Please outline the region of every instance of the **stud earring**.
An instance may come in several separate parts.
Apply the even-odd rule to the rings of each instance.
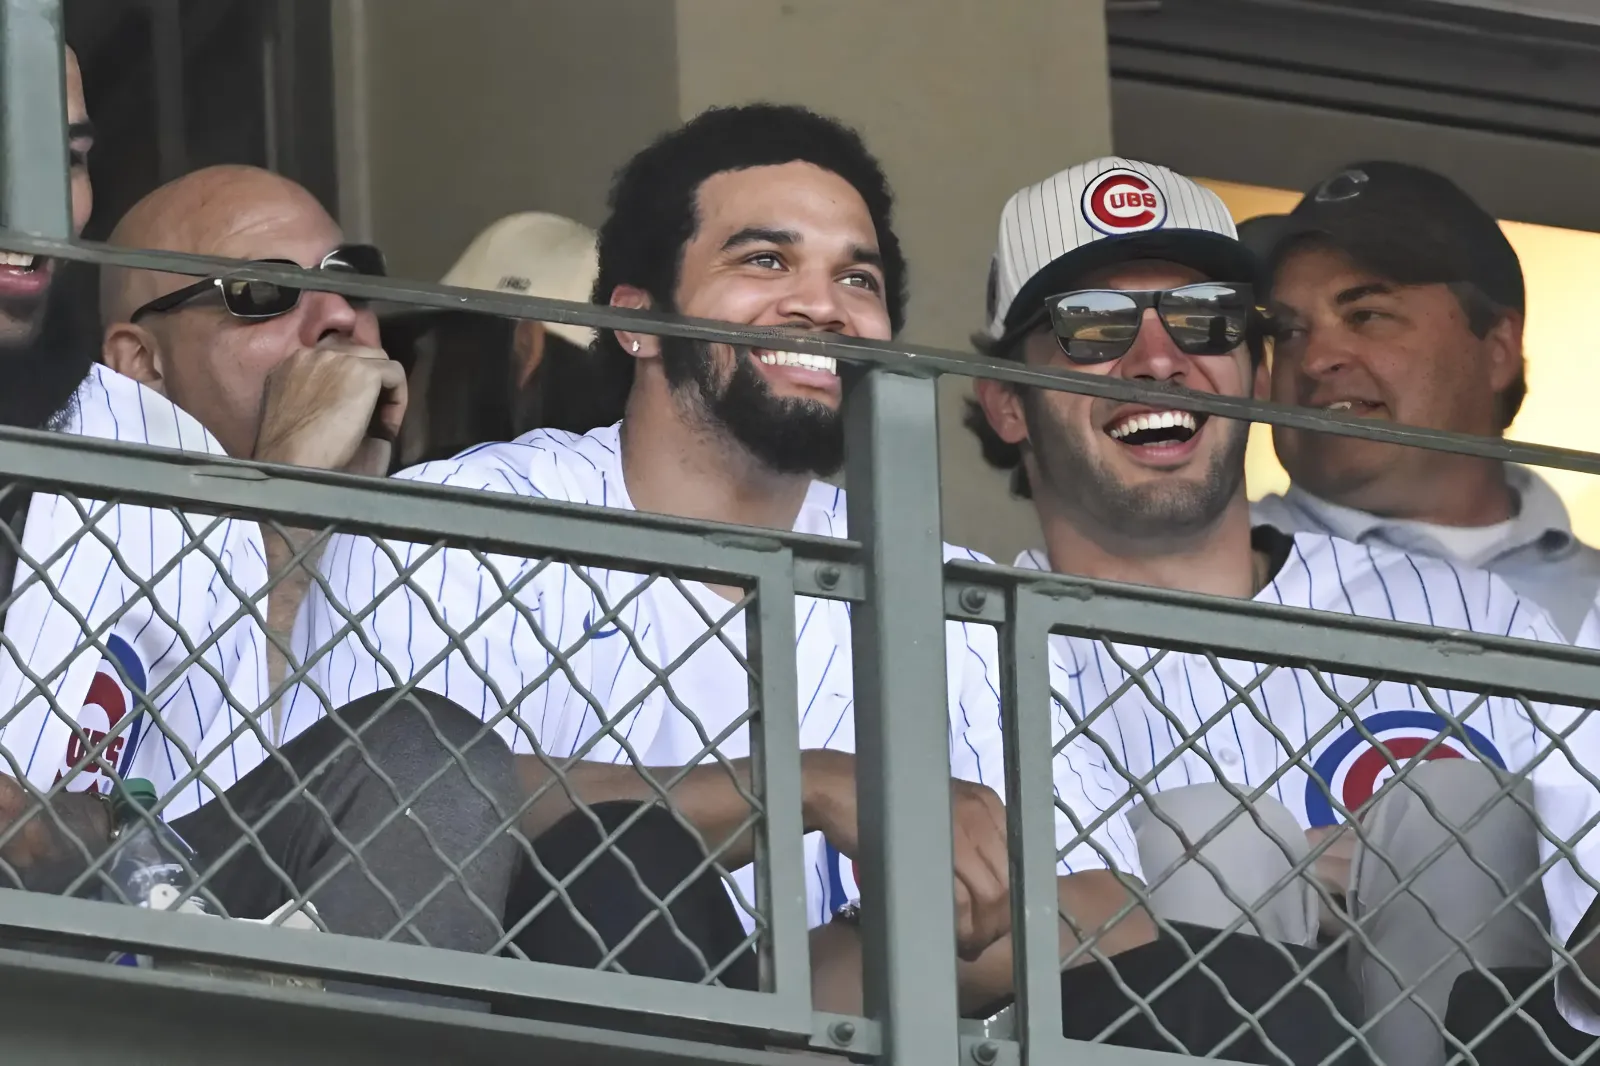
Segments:
[[[632,353],[637,354],[640,350],[640,344],[638,340],[634,340],[632,343],[631,348]]]

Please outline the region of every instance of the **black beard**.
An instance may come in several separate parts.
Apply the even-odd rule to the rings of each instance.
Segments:
[[[1130,540],[1165,542],[1203,529],[1218,520],[1241,489],[1244,479],[1249,424],[1232,420],[1219,420],[1215,429],[1227,435],[1200,481],[1130,487],[1119,481],[1082,438],[1060,422],[1034,390],[1024,390],[1023,397],[1031,450],[1041,478],[1065,514],[1085,517],[1104,530]]]
[[[709,428],[724,431],[767,469],[776,474],[809,474],[825,478],[837,473],[844,463],[844,428],[841,413],[818,401],[777,397],[745,352],[737,350],[732,372],[718,376],[709,343],[687,339],[662,337],[661,358],[668,384],[688,415]]]
[[[95,355],[95,345],[83,310],[82,294],[87,291],[86,272],[75,264],[58,263],[45,298],[45,306],[38,326],[31,337],[19,345],[0,345],[0,371],[6,376],[7,386],[0,390],[0,425],[30,429],[54,429],[70,411],[77,390],[90,371]]]

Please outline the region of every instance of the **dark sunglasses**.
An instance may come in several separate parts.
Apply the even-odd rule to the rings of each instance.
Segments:
[[[1140,291],[1086,290],[1051,296],[1045,302],[1052,329],[1061,349],[1072,362],[1086,366],[1117,360],[1131,348],[1141,328],[1145,309],[1153,308],[1175,345],[1188,355],[1223,355],[1243,344],[1258,313],[1251,285],[1205,281],[1169,290]]]
[[[215,291],[220,293],[224,307],[233,317],[253,321],[265,320],[287,314],[297,306],[303,290],[270,282],[248,280],[223,276],[205,279],[144,304],[133,313],[128,321],[135,322],[147,314],[170,312],[195,299]],[[351,244],[335,248],[311,269],[376,277],[386,277],[386,263],[382,252],[373,245]],[[298,263],[282,259],[264,259],[253,261],[264,265],[299,267]],[[367,301],[357,298],[348,298],[352,305],[362,307]]]

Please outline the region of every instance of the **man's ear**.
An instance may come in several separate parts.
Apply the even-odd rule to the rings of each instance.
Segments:
[[[1494,323],[1485,338],[1490,360],[1490,384],[1495,393],[1503,392],[1525,371],[1524,354],[1524,316],[1514,311],[1505,311]]]
[[[1021,395],[1014,386],[990,379],[979,379],[974,382],[975,396],[992,430],[1005,443],[1015,445],[1027,440],[1028,433]]]
[[[108,326],[103,339],[101,360],[111,369],[121,375],[130,378],[166,395],[163,359],[159,343],[149,331],[138,325],[122,322]]]
[[[622,349],[629,354],[639,358],[654,358],[660,356],[660,339],[654,336],[618,330],[615,335]],[[634,286],[619,285],[614,288],[610,302],[610,306],[640,310],[652,310],[654,301],[647,292]]]

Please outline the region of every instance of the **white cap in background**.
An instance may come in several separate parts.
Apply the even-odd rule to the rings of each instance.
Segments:
[[[441,282],[446,285],[578,302],[589,302],[598,272],[597,235],[590,228],[564,217],[537,211],[506,216],[488,227],[475,238]],[[586,327],[547,322],[544,327],[551,333],[583,348],[591,346],[595,333]]]
[[[1236,227],[1227,208],[1215,193],[1162,166],[1109,156],[1075,166],[1016,193],[1002,211],[997,248],[991,267],[987,306],[989,335],[997,340],[1043,311],[1045,298],[1071,289],[1077,278],[1089,272],[1131,259],[1156,259],[1186,264],[1220,281],[1255,282],[1259,271],[1256,257],[1238,241]]]

